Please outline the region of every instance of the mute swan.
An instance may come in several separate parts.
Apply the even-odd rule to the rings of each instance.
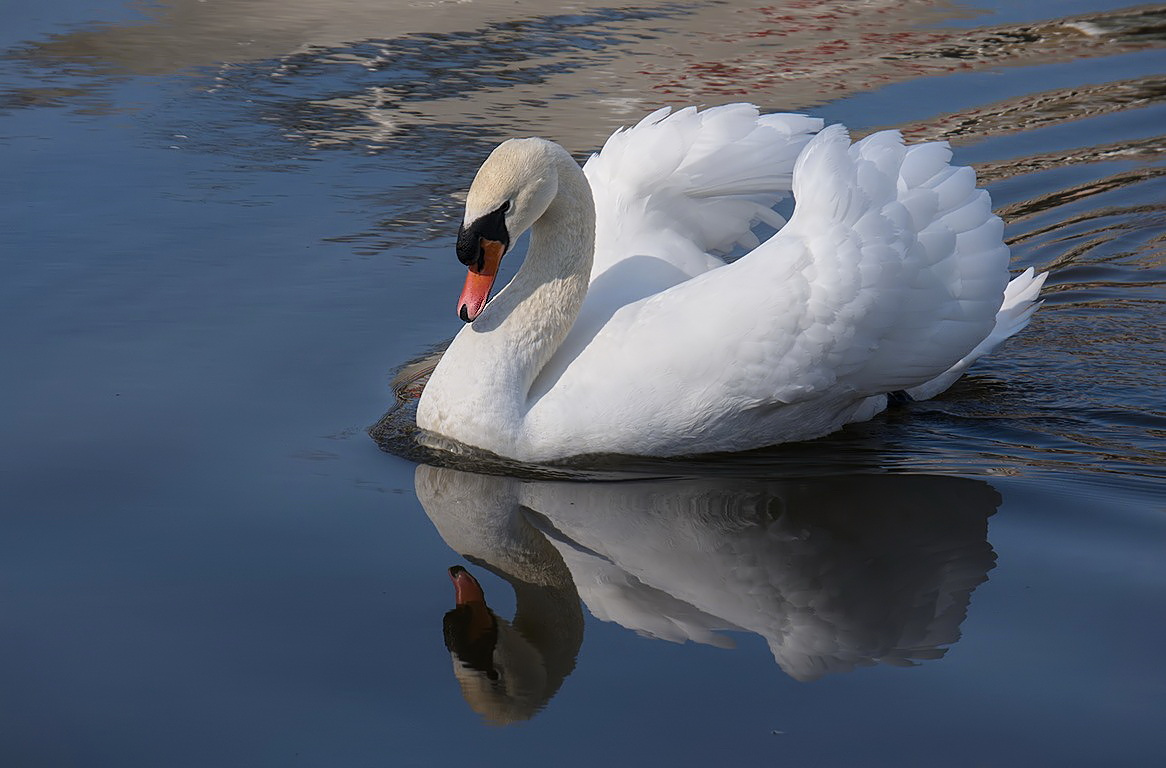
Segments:
[[[970,168],[949,166],[951,151],[941,142],[905,147],[897,131],[878,132],[852,145],[844,127],[791,113],[761,116],[753,105],[737,104],[708,109],[658,110],[629,130],[617,131],[582,169],[558,144],[537,138],[507,140],[489,155],[470,186],[456,252],[469,271],[457,311],[466,323],[437,366],[418,404],[417,423],[423,430],[516,460],[545,461],[598,452],[660,456],[741,450],[820,436],[879,413],[896,390],[920,400],[942,392],[976,360],[1028,324],[1044,277],[1029,270],[1009,283],[1002,224]],[[528,229],[532,232],[527,257],[510,284],[487,303],[500,261],[515,240]],[[787,224],[771,208],[792,189],[795,207]],[[760,220],[780,229],[761,243],[749,228]],[[737,245],[751,250],[729,265],[715,255]]]

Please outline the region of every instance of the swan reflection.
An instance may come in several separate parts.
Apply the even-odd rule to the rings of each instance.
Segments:
[[[553,696],[572,669],[584,635],[580,600],[595,617],[658,639],[733,647],[728,630],[762,635],[783,672],[802,682],[876,663],[904,666],[941,657],[958,638],[973,589],[986,580],[996,557],[986,538],[987,522],[1000,500],[988,484],[972,479],[917,475],[851,475],[793,479],[689,478],[586,483],[508,478],[421,465],[415,473],[416,495],[448,546],[509,582],[516,594],[516,614],[512,623],[490,614],[493,630],[484,623],[485,595],[465,569],[451,568],[459,607],[446,616],[446,639],[464,696],[474,709],[496,723],[529,718]]]

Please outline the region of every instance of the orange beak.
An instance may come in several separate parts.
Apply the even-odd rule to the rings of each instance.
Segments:
[[[458,301],[458,315],[464,322],[471,322],[476,319],[489,299],[489,294],[495,280],[504,251],[504,246],[502,242],[481,237],[479,243],[481,257],[477,264],[470,266],[464,287]]]

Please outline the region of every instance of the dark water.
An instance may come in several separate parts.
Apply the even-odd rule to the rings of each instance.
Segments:
[[[14,0],[0,14],[0,765],[151,766],[534,764],[1093,766],[1158,764],[1165,755],[1166,678],[1161,649],[1166,626],[1166,342],[1164,9],[1093,0],[1064,3],[706,3],[559,5],[165,0],[144,8],[97,0],[47,4]],[[893,125],[915,139],[947,138],[985,180],[1007,225],[1016,267],[1051,271],[1045,304],[1029,328],[938,401],[912,404],[823,440],[735,457],[514,477],[419,465],[381,451],[366,431],[392,403],[391,374],[453,334],[461,268],[451,255],[461,192],[495,141],[538,132],[586,154],[614,128],[661,104],[717,103],[737,98],[774,110],[811,110],[860,134]],[[453,635],[464,661],[453,661],[442,638],[453,564],[468,565],[500,618],[493,655]]]

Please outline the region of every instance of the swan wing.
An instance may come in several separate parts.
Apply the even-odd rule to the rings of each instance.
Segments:
[[[597,451],[657,454],[734,450],[821,435],[885,408],[885,392],[922,386],[954,367],[993,332],[1005,293],[1009,252],[1001,240],[1003,224],[992,212],[987,192],[976,189],[973,170],[949,165],[951,153],[945,143],[904,146],[898,132],[878,132],[853,145],[842,125],[820,131],[799,157],[792,177],[796,210],[786,226],[743,258],[618,309],[590,338],[576,340],[578,352],[538,383],[529,406],[527,437],[535,453],[544,441],[577,454]],[[1012,308],[1014,332],[1027,320],[1022,306]]]
[[[692,277],[724,263],[709,254],[730,252],[737,244],[751,249],[759,243],[750,228],[763,221],[778,229],[785,221],[771,208],[790,194],[793,165],[807,142],[822,126],[822,120],[795,114],[760,115],[755,105],[739,103],[702,110],[689,107],[673,113],[666,107],[651,113],[632,128],[617,130],[584,166],[596,206],[596,249],[592,280],[622,261],[634,257],[654,257]]]
[[[787,222],[772,207],[791,194],[794,163],[809,140],[822,126],[822,120],[795,114],[760,115],[756,106],[742,102],[698,111],[693,106],[674,113],[667,107],[652,113],[630,129],[616,131],[584,167],[596,207],[596,245],[588,293],[572,329],[543,378],[557,378],[565,361],[573,358],[618,309],[725,264],[715,253],[726,253],[737,247],[752,249],[760,243],[752,228],[761,222],[777,230]]]

